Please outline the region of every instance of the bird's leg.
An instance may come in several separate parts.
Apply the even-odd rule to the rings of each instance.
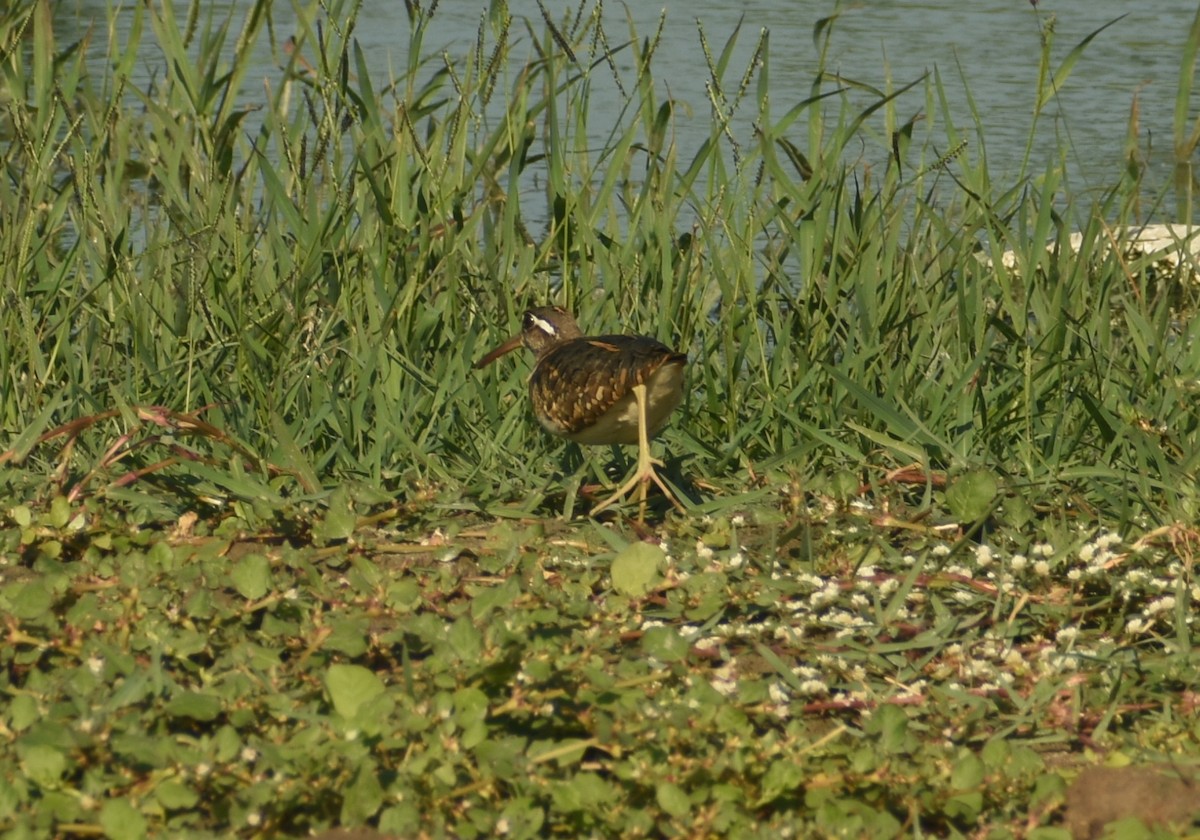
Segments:
[[[592,516],[623,498],[636,486],[639,488],[639,521],[644,521],[647,486],[652,479],[676,508],[682,512],[685,510],[679,501],[655,471],[655,466],[664,467],[663,462],[651,456],[646,417],[647,399],[645,384],[637,384],[632,389],[638,405],[638,417],[639,449],[637,466],[632,476],[611,496],[593,509]]]

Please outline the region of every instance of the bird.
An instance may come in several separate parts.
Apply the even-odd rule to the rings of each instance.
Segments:
[[[683,398],[684,373],[689,357],[648,336],[628,334],[585,336],[572,315],[559,306],[541,306],[525,310],[520,331],[476,362],[475,369],[483,368],[505,354],[523,345],[536,357],[528,385],[530,399],[536,419],[549,433],[584,445],[636,443],[639,448],[637,466],[631,476],[614,494],[591,510],[593,516],[624,498],[635,487],[639,488],[639,521],[644,521],[647,484],[653,480],[677,509],[684,508],[654,469],[664,464],[651,456],[649,440],[663,428]]]

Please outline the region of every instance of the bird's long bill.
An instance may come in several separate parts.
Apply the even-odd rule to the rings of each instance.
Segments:
[[[517,334],[500,345],[488,353],[473,365],[474,369],[479,369],[491,363],[501,356],[516,349],[522,345],[522,338],[520,334]]]

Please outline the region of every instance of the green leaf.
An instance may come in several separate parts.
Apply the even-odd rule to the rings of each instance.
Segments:
[[[953,789],[962,790],[969,790],[977,788],[983,784],[985,776],[985,768],[982,760],[974,752],[963,752],[951,769],[950,784]]]
[[[41,713],[38,708],[36,700],[29,694],[17,694],[12,700],[9,706],[9,724],[14,731],[21,732],[41,719]]]
[[[878,736],[881,749],[888,753],[898,753],[907,752],[910,746],[909,718],[901,707],[891,704],[884,704],[875,710],[864,726],[864,731],[869,735]]]
[[[71,512],[71,504],[64,496],[56,496],[51,502],[50,510],[46,519],[47,523],[53,528],[60,529],[64,528],[70,520]]]
[[[267,558],[260,554],[248,554],[233,566],[230,576],[235,588],[241,596],[249,600],[254,601],[262,598],[270,591],[272,583],[270,564]]]
[[[18,749],[21,759],[21,767],[24,774],[36,784],[42,787],[56,787],[66,770],[66,756],[58,750],[47,745],[36,744],[28,747]]]
[[[762,793],[758,802],[760,806],[769,803],[774,800],[797,789],[803,784],[806,772],[802,763],[791,757],[774,760],[764,775],[762,782]]]
[[[386,602],[389,607],[400,612],[411,612],[419,605],[423,595],[422,589],[415,580],[407,578],[390,583],[386,588]]]
[[[349,657],[358,657],[367,651],[370,621],[366,616],[345,617],[339,615],[337,620],[333,622],[333,630],[325,640],[324,646],[329,650],[338,651],[345,654]]]
[[[561,740],[532,742],[528,749],[528,758],[534,763],[538,764],[553,760],[561,767],[577,763],[581,760],[586,750],[592,744],[590,740],[571,738]]]
[[[568,813],[582,811],[596,811],[601,806],[613,801],[616,797],[616,792],[611,784],[595,773],[582,771],[566,782],[555,786],[552,791],[555,810]]]
[[[155,798],[166,810],[185,810],[193,807],[199,802],[199,795],[191,788],[174,780],[167,780],[157,786],[154,791]]]
[[[543,811],[532,797],[525,796],[513,799],[507,802],[501,814],[502,819],[506,821],[508,826],[508,837],[517,838],[533,838],[541,836],[540,831],[544,823],[545,816]]]
[[[961,792],[949,799],[946,805],[947,813],[957,818],[969,821],[976,820],[983,807],[984,802],[982,789],[985,776],[985,768],[982,760],[975,753],[966,752],[961,754],[951,769],[950,780],[951,788]]]
[[[1050,85],[1041,89],[1036,106],[1035,113],[1039,113],[1052,98],[1059,95],[1075,65],[1082,56],[1088,45],[1094,39],[1106,29],[1122,20],[1128,13],[1114,18],[1090,33],[1082,40],[1074,46],[1060,64],[1054,75]]]
[[[377,777],[374,763],[369,761],[360,765],[353,780],[345,792],[340,817],[342,825],[360,825],[373,818],[383,804],[384,791]]]
[[[1002,509],[1005,522],[1013,528],[1020,530],[1036,518],[1036,511],[1023,496],[1013,495],[1003,501]]]
[[[507,608],[521,595],[520,583],[514,578],[508,578],[502,584],[488,588],[476,596],[471,605],[471,614],[473,618],[479,619],[484,617],[494,610]]]
[[[450,646],[461,660],[469,662],[476,662],[482,651],[482,640],[480,631],[468,617],[459,617],[450,628],[447,639]]]
[[[306,493],[315,493],[322,487],[311,464],[282,417],[276,411],[271,411],[268,418],[272,435],[277,447],[272,459],[276,465],[292,473]]]
[[[454,717],[461,725],[484,720],[487,715],[489,703],[487,695],[478,688],[469,687],[457,690],[454,695]]]
[[[385,686],[375,673],[361,666],[356,665],[337,664],[330,666],[326,674],[325,682],[334,708],[342,717],[348,720],[353,718],[361,705],[368,700],[384,692]]]
[[[688,796],[680,787],[672,783],[666,782],[659,784],[656,790],[656,799],[659,805],[665,812],[674,817],[681,818],[690,814],[692,805]]]
[[[100,824],[109,840],[138,840],[146,836],[147,830],[146,819],[127,799],[108,799],[103,805],[100,812]]]
[[[993,473],[985,469],[977,469],[965,473],[954,480],[945,493],[947,505],[957,521],[965,523],[972,523],[983,519],[991,513],[993,501],[999,492],[999,482]]]
[[[11,604],[10,612],[13,617],[25,620],[37,619],[46,615],[52,608],[54,601],[52,593],[43,580],[35,580],[26,584],[13,586],[6,589],[4,594]]]
[[[641,647],[646,654],[663,662],[671,662],[684,659],[690,650],[690,644],[677,629],[669,626],[660,626],[647,629],[641,641]]]
[[[665,561],[665,554],[661,547],[644,542],[638,541],[627,546],[618,553],[613,562],[611,573],[613,587],[616,592],[631,597],[640,597],[650,592],[658,575],[658,569]]]
[[[330,496],[328,509],[324,518],[314,526],[313,531],[314,536],[319,542],[326,543],[344,540],[352,535],[357,525],[357,516],[353,508],[349,492],[344,486],[340,486]]]
[[[184,692],[173,697],[168,703],[166,709],[167,714],[176,718],[186,718],[207,723],[217,718],[221,712],[221,704],[219,699],[211,695],[194,692]]]

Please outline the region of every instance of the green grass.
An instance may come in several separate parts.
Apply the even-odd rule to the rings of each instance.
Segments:
[[[125,10],[144,43],[60,43],[47,1],[0,11],[0,264],[4,293],[0,350],[0,618],[0,832],[13,837],[85,834],[303,835],[332,826],[371,825],[400,836],[780,836],[1062,836],[1064,790],[1080,765],[1196,752],[1193,553],[1200,440],[1195,265],[1176,268],[1111,245],[1145,222],[1188,221],[1197,128],[1187,123],[1200,16],[1180,61],[1176,181],[1151,208],[1132,125],[1128,164],[1098,201],[1080,201],[1062,185],[1066,150],[1008,184],[991,180],[977,114],[951,112],[942,71],[915,80],[855,80],[816,69],[809,89],[789,100],[771,85],[772,43],[760,35],[749,67],[733,63],[738,33],[701,32],[713,117],[709,140],[687,158],[673,139],[678,108],[655,92],[656,33],[614,30],[588,5],[558,20],[514,21],[497,5],[464,56],[421,58],[427,10],[411,3],[412,59],[397,78],[372,78],[353,36],[357,3],[306,6],[301,31],[279,32],[264,0],[244,18],[142,3]],[[690,354],[688,398],[656,445],[691,502],[688,516],[663,512],[648,529],[580,517],[579,488],[606,460],[543,434],[526,407],[527,358],[473,371],[470,364],[515,329],[525,306],[553,302],[575,310],[586,330],[648,332]],[[1046,53],[1035,110],[1055,96],[1086,42],[1053,68],[1049,19],[1037,16]],[[264,88],[219,51],[265,43],[281,66]],[[587,102],[602,89],[623,90],[627,107],[597,148]],[[152,42],[165,61],[147,90],[129,80]],[[843,11],[837,7],[814,31],[822,55]],[[107,53],[111,71],[90,73],[84,55]],[[514,67],[517,33],[537,57]]]

